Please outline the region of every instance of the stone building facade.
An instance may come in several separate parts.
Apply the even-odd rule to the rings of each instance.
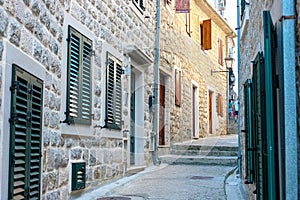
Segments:
[[[30,198],[35,199],[70,199],[77,191],[81,192],[115,178],[122,176],[133,166],[145,166],[151,162],[152,138],[152,114],[149,110],[148,99],[153,90],[153,60],[154,54],[156,3],[152,1],[104,0],[72,0],[50,1],[34,0],[28,1],[16,0],[8,1],[0,0],[0,87],[1,91],[0,160],[0,199]]]
[[[299,141],[299,72],[298,68],[299,62],[299,1],[294,1],[266,0],[261,2],[255,1],[246,1],[242,0],[239,5],[240,7],[240,53],[239,82],[240,120],[242,159],[241,173],[245,188],[249,189],[249,196],[253,199],[299,199],[299,166]]]
[[[160,93],[160,100],[163,99],[164,105],[160,104],[160,116],[165,116],[159,124],[165,124],[164,129],[160,128],[159,136],[164,138],[159,143],[160,152],[169,148],[170,144],[208,136],[212,134],[217,135],[226,134],[226,129],[228,88],[228,75],[224,60],[228,55],[228,39],[236,36],[234,32],[225,21],[211,6],[208,2],[191,0],[190,3],[190,13],[176,13],[175,8],[175,1],[163,1],[161,12],[161,37],[160,46],[161,50],[160,59],[160,84],[165,86],[164,93]]]

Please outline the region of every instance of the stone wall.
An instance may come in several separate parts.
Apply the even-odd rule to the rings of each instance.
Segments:
[[[0,62],[3,61],[4,42],[11,43],[30,58],[38,62],[44,67],[46,74],[46,79],[44,83],[44,123],[42,139],[43,143],[42,152],[42,193],[43,199],[70,199],[70,188],[71,180],[70,171],[72,162],[85,161],[87,170],[86,179],[88,189],[112,179],[123,175],[126,171],[128,153],[124,146],[123,139],[123,133],[119,133],[120,137],[107,137],[110,131],[99,127],[104,118],[102,108],[101,99],[105,98],[102,91],[104,83],[105,66],[101,56],[107,49],[102,48],[104,43],[111,47],[122,56],[123,52],[123,43],[129,43],[148,48],[147,54],[152,58],[155,36],[155,2],[149,1],[146,7],[147,13],[151,15],[149,19],[141,19],[132,8],[132,2],[128,0],[62,0],[58,1],[52,0],[34,0],[28,1],[16,0],[6,1],[0,0]],[[64,33],[66,33],[64,19],[65,15],[69,15],[96,38],[93,44],[94,54],[94,71],[92,83],[94,90],[92,95],[93,103],[93,117],[92,124],[95,128],[86,137],[76,133],[72,135],[64,133],[61,128],[61,118],[60,114],[65,107],[62,103],[62,92],[63,75],[66,71],[66,63],[62,63],[64,48],[63,44]],[[152,91],[153,79],[153,67],[149,66],[145,72],[145,108],[144,113],[145,123],[144,127],[145,137],[149,136],[152,129],[151,115],[148,109],[148,96]],[[150,163],[149,143],[145,143],[145,163]],[[2,62],[0,64],[1,91],[3,91],[2,84],[2,73],[3,67]],[[8,98],[9,94],[1,93],[1,98]],[[124,117],[128,116],[128,112],[123,111]],[[118,57],[122,61],[124,57]],[[1,165],[7,164],[1,161]]]

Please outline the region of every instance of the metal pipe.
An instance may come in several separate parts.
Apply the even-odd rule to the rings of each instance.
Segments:
[[[297,100],[296,87],[296,82],[295,70],[296,72],[295,59],[295,18],[283,17],[282,20],[282,34],[283,56],[283,79],[284,87],[283,85],[284,97],[284,125],[283,123],[285,138],[285,192],[286,196],[285,198],[286,200],[298,198],[298,167],[297,163],[298,159],[297,150],[297,111],[296,104],[297,106],[296,98]],[[294,0],[282,0],[282,16],[294,16],[295,14],[294,8],[295,4]]]
[[[238,77],[238,102],[240,102],[240,8],[239,1],[241,0],[237,0],[237,48],[238,46],[237,53],[237,59]],[[241,137],[240,120],[240,116],[238,116],[238,171],[240,179],[242,176],[242,165],[241,167],[242,162],[241,145]]]
[[[159,109],[158,101],[159,97],[158,96],[159,74],[159,69],[160,49],[160,0],[157,0],[156,21],[156,32],[155,51],[156,49],[155,57],[154,76],[154,108],[153,127],[154,136],[153,140],[154,144],[153,157],[153,164],[155,165],[159,164],[157,153],[157,146],[158,126],[158,107]]]

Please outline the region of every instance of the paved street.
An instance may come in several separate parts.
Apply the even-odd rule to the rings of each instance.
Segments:
[[[165,200],[201,200],[221,200],[226,199],[225,188],[225,179],[227,174],[233,171],[234,167],[222,166],[192,165],[172,165],[162,164],[159,166],[153,166],[149,167],[144,171],[128,177],[123,178],[113,183],[101,187],[93,191],[86,193],[79,198],[75,199],[94,200],[98,199],[101,200],[142,200],[146,199]]]

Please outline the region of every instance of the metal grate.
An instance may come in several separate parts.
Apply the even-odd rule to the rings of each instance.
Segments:
[[[192,177],[191,178],[191,179],[198,180],[199,179],[203,180],[204,179],[211,179],[215,177],[207,176],[194,176]]]
[[[85,162],[81,162],[83,163],[72,163],[72,191],[77,190],[84,189],[85,187],[85,183],[86,179],[85,178],[86,170],[86,166]]]
[[[131,198],[125,197],[103,197],[101,198],[96,199],[98,200],[131,200]]]

